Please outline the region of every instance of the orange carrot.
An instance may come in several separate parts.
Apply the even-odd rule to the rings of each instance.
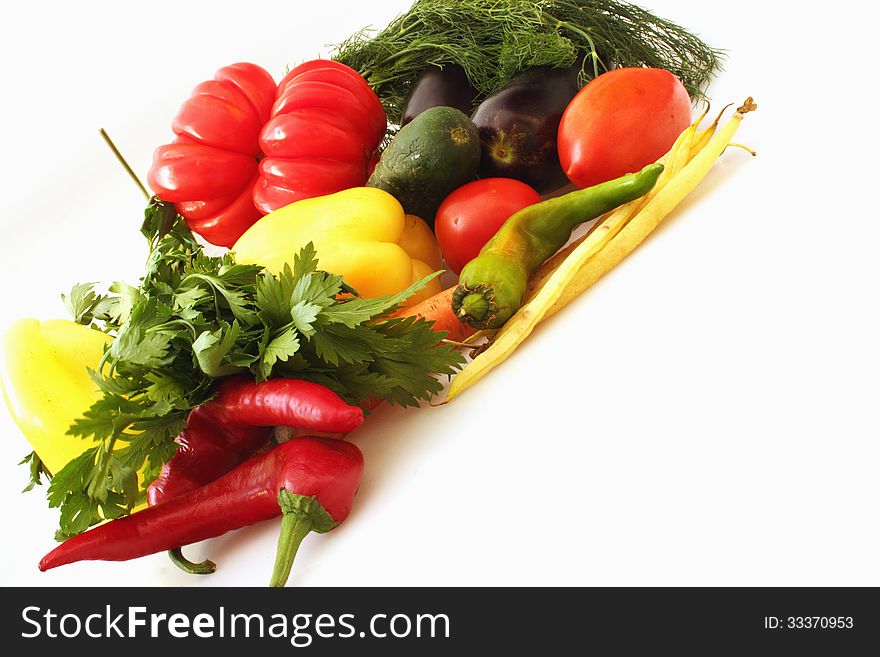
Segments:
[[[476,332],[474,328],[460,321],[452,310],[451,301],[455,285],[415,305],[399,310],[392,314],[392,317],[402,317],[417,316],[429,321],[434,321],[433,328],[438,331],[447,331],[446,339],[458,342],[462,341]]]

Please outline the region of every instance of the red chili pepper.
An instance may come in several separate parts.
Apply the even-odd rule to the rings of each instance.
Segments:
[[[173,203],[192,230],[213,244],[230,247],[260,216],[299,199],[328,194],[366,183],[369,163],[385,135],[386,119],[380,100],[356,71],[332,60],[315,60],[294,68],[277,87],[270,74],[258,66],[240,62],[220,69],[213,79],[198,85],[173,119],[174,142],[158,147],[147,179],[158,198]]]
[[[257,383],[247,376],[226,378],[217,387],[217,396],[191,412],[187,420],[187,426],[175,441],[180,446],[147,491],[148,502],[152,506],[200,487],[228,472],[269,444],[273,426],[285,426],[307,431],[342,435],[356,429],[363,422],[363,412],[360,408],[346,404],[338,395],[323,386],[303,380],[279,378]],[[208,574],[215,570],[215,564],[208,560],[196,565],[185,558],[177,546],[169,555],[174,563],[186,571],[195,574]]]
[[[227,378],[217,385],[217,396],[190,413],[186,428],[176,440],[179,448],[147,491],[149,504],[154,505],[212,481],[247,459],[269,442],[272,427],[281,426],[340,435],[352,431],[363,422],[363,411],[358,407],[349,405],[333,392],[322,385],[297,379],[279,378],[257,383],[247,376]]]
[[[251,459],[213,482],[160,504],[98,526],[68,540],[45,556],[38,565],[41,571],[81,560],[128,560],[221,535],[229,531],[282,515],[281,532],[271,586],[283,586],[287,581],[299,544],[310,531],[323,533],[334,528],[348,516],[363,470],[363,455],[354,444],[344,441],[310,436],[295,438]]]

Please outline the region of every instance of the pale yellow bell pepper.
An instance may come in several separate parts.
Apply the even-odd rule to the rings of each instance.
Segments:
[[[313,242],[317,252],[319,268],[341,276],[364,297],[374,297],[397,293],[441,267],[440,254],[435,237],[424,221],[412,215],[406,215],[400,203],[391,195],[381,189],[358,187],[325,196],[298,201],[264,216],[242,235],[232,249],[238,263],[262,265],[274,273],[280,272],[286,263],[292,266],[294,257],[308,242]],[[409,300],[407,304],[415,304],[441,291],[440,283],[436,278]]]
[[[28,318],[18,321],[9,328],[3,338],[3,356],[0,367],[0,380],[7,406],[20,429],[50,473],[56,473],[89,446],[81,437],[65,435],[73,420],[82,416],[100,396],[99,389],[88,375],[87,368],[96,369],[110,338],[102,332],[65,320],[40,321]]]

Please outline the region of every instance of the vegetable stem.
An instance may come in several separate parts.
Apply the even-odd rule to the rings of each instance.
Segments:
[[[146,199],[149,200],[151,195],[116,146],[105,130],[102,127],[99,131],[102,138],[111,150],[117,160],[123,167],[130,177],[141,191]]]
[[[302,541],[312,530],[312,526],[308,517],[295,513],[283,513],[275,565],[270,582],[269,587],[283,587],[288,579],[299,547]]]
[[[176,548],[168,551],[168,555],[170,559],[175,565],[188,574],[203,575],[213,574],[216,570],[216,563],[207,559],[199,563],[195,563],[188,560],[182,553],[182,548]]]

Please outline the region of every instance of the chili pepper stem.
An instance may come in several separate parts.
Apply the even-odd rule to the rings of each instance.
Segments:
[[[299,547],[303,539],[311,532],[323,533],[332,529],[338,525],[338,521],[334,520],[313,495],[309,497],[289,492],[286,488],[281,488],[276,499],[282,511],[282,521],[274,569],[270,582],[270,587],[284,587],[288,579]]]
[[[168,551],[168,555],[170,559],[175,565],[188,574],[201,575],[213,574],[216,570],[216,563],[207,559],[199,563],[195,563],[188,560],[182,553],[182,548],[178,547]]]
[[[289,577],[299,547],[302,541],[312,530],[311,522],[308,518],[296,513],[283,513],[275,564],[270,583],[270,587],[284,587]]]
[[[466,295],[462,300],[461,307],[458,314],[460,318],[471,318],[476,321],[480,321],[484,319],[489,310],[489,304],[484,294],[474,292]]]

